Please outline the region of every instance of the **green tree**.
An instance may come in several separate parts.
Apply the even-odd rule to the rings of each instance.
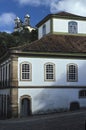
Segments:
[[[26,29],[25,29],[21,32],[14,32],[10,34],[5,32],[0,32],[0,54],[1,56],[4,52],[5,53],[6,50],[12,47],[16,47],[27,43],[28,44],[38,39],[36,38],[38,37],[37,34],[38,34],[37,30],[32,30],[34,31],[30,32]]]

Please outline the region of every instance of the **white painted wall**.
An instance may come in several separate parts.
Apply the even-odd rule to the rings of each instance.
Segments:
[[[54,18],[53,21],[53,32],[59,32],[68,33],[68,22],[73,21],[77,22],[78,24],[78,33],[82,34],[86,34],[86,21],[76,20],[72,20],[62,19],[58,19]]]
[[[38,28],[38,38],[39,40],[42,36],[43,38],[42,29],[43,29],[43,25],[47,25],[46,26],[46,34],[50,33],[50,20],[48,20],[48,21],[44,23],[44,24]]]
[[[68,20],[60,19],[53,19],[53,32],[63,32],[66,33],[64,32],[68,33]]]
[[[53,23],[52,27],[53,26],[52,30],[53,29],[52,31],[55,33],[68,33],[68,22],[73,21],[77,22],[78,24],[78,34],[86,34],[86,21],[82,20],[80,20],[66,19],[55,18],[51,19],[53,20],[52,24]],[[38,39],[42,38],[43,37],[42,30],[44,24],[46,24],[46,30],[47,30],[46,34],[50,33],[51,27],[50,20],[47,21],[47,22],[42,25],[38,28]]]
[[[18,58],[18,86],[86,86],[86,60],[68,59],[48,58],[29,58],[22,57]],[[30,62],[32,65],[32,81],[21,81],[20,78],[20,64],[23,62]],[[67,69],[66,67],[68,66],[66,65],[70,63],[73,63],[78,65],[78,82],[67,82],[67,72],[66,74]],[[56,79],[55,81],[51,81],[50,83],[50,81],[46,82],[48,81],[44,81],[44,64],[48,62],[51,62],[55,64],[55,79]]]
[[[58,89],[54,88],[56,89],[41,88],[37,89],[38,88],[34,89],[18,89],[18,97],[19,111],[20,114],[20,97],[24,95],[28,95],[31,96],[31,101],[32,107],[31,105],[32,111],[33,114],[52,111],[57,111],[61,109],[69,109],[70,105],[71,102],[75,101],[79,102],[80,106],[81,107],[86,106],[86,98],[84,99],[79,99],[79,90],[81,89],[62,89],[58,88],[60,89],[56,88]]]
[[[20,114],[20,97],[26,95],[30,96],[31,98],[32,106],[32,113],[35,114],[46,112],[55,111],[57,111],[61,109],[69,109],[70,105],[71,102],[75,101],[79,102],[81,108],[82,107],[86,107],[86,98],[79,98],[79,91],[84,89],[75,88],[75,86],[86,86],[86,69],[85,71],[86,64],[86,60],[68,59],[50,58],[29,58],[21,57],[19,58],[18,59],[18,86],[25,87],[23,86],[34,87],[45,86],[45,88],[22,88],[18,89],[18,99],[19,111],[18,111]],[[20,64],[25,61],[31,63],[32,65],[32,81],[20,81]],[[52,82],[51,81],[49,82],[44,81],[44,64],[48,62],[51,62],[55,64],[56,74],[56,80]],[[70,63],[74,63],[78,65],[78,82],[67,82],[66,77],[67,77],[66,72],[66,65]],[[55,86],[65,86],[69,87],[69,88],[69,89],[65,87],[66,88],[55,88]],[[47,88],[47,86],[51,86],[54,88]],[[71,89],[70,86],[72,87]],[[74,86],[74,90],[73,88]]]

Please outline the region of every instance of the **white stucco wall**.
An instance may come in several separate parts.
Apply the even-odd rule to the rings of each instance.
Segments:
[[[26,58],[20,57],[22,58],[18,58],[18,86],[86,86],[86,69],[85,71],[86,64],[86,60],[69,59],[49,58]],[[20,64],[23,62],[28,62],[32,64],[32,80],[30,81],[21,81],[20,78]],[[55,81],[44,81],[44,64],[48,62],[51,62],[55,64]],[[71,63],[77,64],[78,68],[78,81],[76,82],[67,82],[67,64],[68,64]]]
[[[86,21],[82,20],[79,20],[67,19],[53,18],[52,21],[53,26],[52,24],[53,28],[52,26],[53,31],[52,29],[53,33],[68,33],[68,24],[70,21],[74,21],[78,23],[78,34],[86,34]],[[48,20],[48,21],[42,25],[38,28],[38,38],[39,40],[42,36],[43,38],[42,29],[44,24],[46,25],[46,34],[50,33],[51,27],[50,20]]]
[[[86,99],[79,99],[79,90],[81,89],[62,89],[58,88],[52,89],[54,88],[50,89],[42,88],[37,88],[35,89],[18,89],[18,97],[19,111],[20,114],[20,97],[24,95],[29,95],[31,98],[31,104],[32,112],[33,114],[45,112],[54,111],[58,111],[62,109],[65,110],[70,108],[70,103],[74,101],[77,101],[80,105],[80,107],[86,106]]]
[[[18,112],[20,113],[21,108],[20,102],[21,96],[27,95],[31,97],[31,106],[32,114],[36,114],[46,112],[54,111],[58,111],[62,109],[69,109],[70,105],[71,102],[76,101],[80,104],[80,107],[85,107],[86,105],[86,98],[79,98],[79,91],[84,89],[75,88],[75,86],[79,87],[80,86],[86,86],[86,72],[85,70],[86,62],[85,60],[69,59],[50,58],[29,58],[22,57],[18,58],[18,86],[20,86],[21,88],[18,89]],[[25,61],[31,63],[32,65],[32,81],[20,81],[20,64]],[[56,80],[53,82],[48,82],[44,81],[44,64],[48,62],[51,62],[55,64],[56,76]],[[78,65],[78,82],[67,82],[66,77],[67,77],[66,72],[66,65],[70,63],[74,63]],[[55,88],[55,86],[59,86],[59,88]],[[25,87],[27,86],[29,88],[24,88],[25,85]],[[49,88],[49,86],[52,86],[52,88]],[[42,86],[46,86],[45,87],[44,89]],[[65,88],[60,88],[62,86]],[[34,85],[34,89],[33,87]],[[48,85],[48,89],[47,87]],[[74,90],[73,88],[74,86]],[[23,86],[23,89],[22,87]],[[36,87],[38,88],[35,88]]]
[[[43,25],[47,25],[46,26],[46,34],[50,33],[50,20],[48,20],[48,21],[44,23],[44,24],[38,28],[38,38],[39,40],[42,36],[43,37],[42,31],[43,29]]]
[[[62,19],[58,19],[54,18],[53,21],[53,32],[59,32],[68,33],[68,22],[73,21],[77,22],[78,24],[78,33],[82,34],[86,34],[86,21],[76,20],[72,20]]]

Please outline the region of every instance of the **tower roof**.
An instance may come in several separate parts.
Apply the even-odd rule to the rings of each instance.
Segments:
[[[21,18],[17,17],[13,20],[16,21],[20,21],[20,19]]]
[[[25,15],[26,18],[30,18],[30,15],[28,14]]]
[[[21,18],[17,17],[15,18],[19,20]]]

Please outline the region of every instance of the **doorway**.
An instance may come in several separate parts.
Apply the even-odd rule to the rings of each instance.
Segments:
[[[23,96],[21,99],[21,117],[27,117],[31,115],[31,98],[26,96]]]

